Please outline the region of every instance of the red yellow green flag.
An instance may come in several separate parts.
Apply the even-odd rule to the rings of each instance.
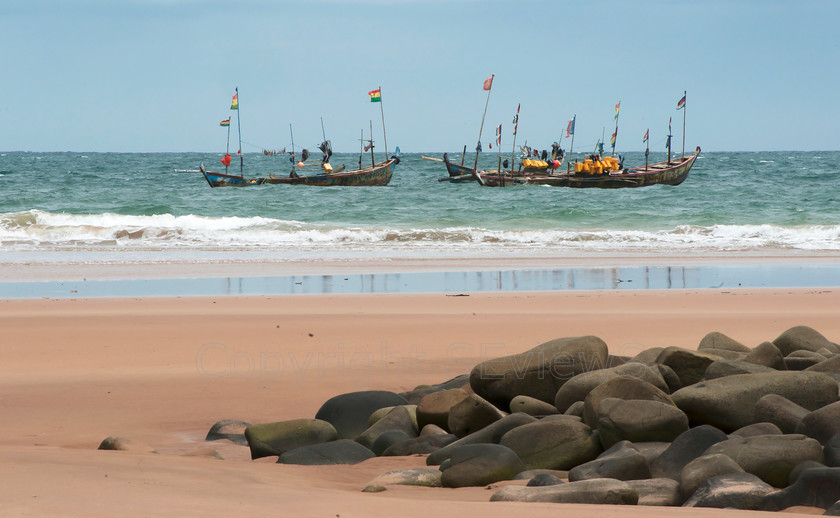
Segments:
[[[232,96],[232,104],[230,109],[233,110],[238,110],[238,93]]]
[[[230,125],[230,118],[223,120],[220,122],[220,126],[226,127]]]
[[[368,92],[371,102],[381,102],[381,89],[377,89]]]

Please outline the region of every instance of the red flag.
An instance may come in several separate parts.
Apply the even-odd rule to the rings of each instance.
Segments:
[[[684,108],[685,106],[686,100],[686,96],[684,95],[678,102],[676,109],[679,110]]]
[[[219,160],[227,167],[229,167],[231,163],[231,156],[229,153]]]
[[[645,134],[643,138],[643,142],[647,142],[649,137],[649,129],[648,129]]]
[[[483,86],[483,90],[488,91],[490,91],[492,86],[494,75],[490,75],[492,76],[488,78],[484,81]]]

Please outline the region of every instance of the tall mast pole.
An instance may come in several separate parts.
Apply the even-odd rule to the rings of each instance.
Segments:
[[[515,146],[516,138],[518,130],[518,119],[520,111],[521,103],[519,103],[517,107],[517,111],[514,120],[514,126],[512,148],[512,152],[510,170],[512,174],[515,164]],[[502,172],[500,169],[499,174],[499,182],[502,186]]]
[[[372,163],[372,166],[375,165],[374,148],[372,124],[372,119],[370,122],[370,147]]]
[[[476,149],[476,154],[474,166],[473,171],[477,173],[477,165],[480,149],[481,138],[483,130],[483,126],[485,119],[487,108],[489,104],[489,100],[490,94],[492,90],[492,85],[493,79],[495,75],[491,74],[484,112],[482,118],[479,135],[478,142]]]
[[[610,156],[613,157],[614,155],[617,136],[618,130],[618,125],[620,101],[616,105],[616,109],[615,120],[616,122],[615,127],[615,131],[611,140],[611,147],[612,147]]]
[[[682,145],[682,155],[684,158],[685,154],[685,139],[686,117],[686,107],[687,101],[683,103],[683,105],[682,109],[684,116],[683,126]],[[684,91],[684,95],[683,99],[686,99],[687,91]]]
[[[238,87],[235,87],[236,94],[237,100],[237,120],[238,134],[239,144],[238,153],[240,160],[240,176],[244,176],[244,164],[242,152],[241,128],[240,119],[240,114],[238,98]]]
[[[567,172],[571,172],[571,160],[573,157],[573,148],[575,132],[576,114],[575,114],[571,123],[571,139],[569,155],[570,159],[567,163]],[[567,134],[569,129],[567,128]]]
[[[649,150],[649,140],[650,142],[649,133],[649,127],[646,132],[646,137],[645,141],[646,145],[645,157],[646,159],[645,170],[649,169],[648,168]]]
[[[384,110],[382,101],[381,96],[381,86],[379,86],[380,96],[380,101],[379,101],[381,112],[383,128],[383,140],[385,148],[385,156],[384,161],[388,161],[388,152],[387,139],[385,127]],[[371,137],[372,139],[372,132]]]
[[[226,156],[229,156],[229,150],[230,130],[230,118],[228,118],[227,129],[227,133],[226,152]],[[225,164],[225,172],[227,175],[229,166]]]

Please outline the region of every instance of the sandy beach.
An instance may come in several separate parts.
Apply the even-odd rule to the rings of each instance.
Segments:
[[[254,423],[312,417],[323,402],[337,394],[368,389],[407,391],[420,384],[441,382],[468,371],[482,359],[520,352],[556,337],[595,334],[606,341],[612,354],[633,355],[645,348],[674,345],[694,349],[705,334],[716,330],[752,347],[795,325],[809,325],[835,341],[840,334],[840,289],[811,289],[626,291],[409,295],[0,300],[2,339],[0,366],[0,403],[5,431],[0,439],[0,498],[5,516],[223,516],[242,511],[275,512],[305,516],[507,516],[516,511],[514,504],[490,503],[486,488],[442,489],[395,487],[377,495],[360,492],[375,476],[393,469],[425,465],[423,457],[377,458],[354,466],[309,467],[274,464],[274,457],[252,461],[247,448],[225,441],[204,442],[209,427],[220,419],[239,419]],[[573,505],[564,510],[579,516],[721,515],[721,510],[583,506]],[[138,445],[135,451],[97,451],[98,444],[109,435],[128,437]],[[536,516],[556,515],[560,504],[519,504]]]

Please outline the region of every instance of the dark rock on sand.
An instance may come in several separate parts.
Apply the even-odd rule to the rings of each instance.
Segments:
[[[510,480],[520,472],[525,470],[525,466],[516,454],[508,448],[495,444],[474,444],[458,447],[453,449],[448,467],[442,473],[442,486],[454,488],[458,487],[481,486],[504,480]]]
[[[699,457],[688,463],[681,471],[679,484],[681,496],[684,500],[689,498],[706,481],[716,476],[733,473],[741,473],[745,471],[733,460],[729,456],[722,454],[711,454]]]
[[[568,478],[570,482],[593,479],[606,478],[621,480],[625,481],[632,480],[651,479],[651,474],[647,459],[636,449],[628,444],[610,452],[605,452],[594,460],[580,464],[569,471]]]
[[[828,350],[835,354],[840,353],[840,346],[831,342],[816,330],[807,326],[797,326],[787,330],[773,341],[785,357],[796,351],[803,350],[816,352],[823,348]]]
[[[748,353],[752,350],[745,345],[733,339],[722,333],[714,331],[707,334],[699,343],[698,350],[703,351],[720,349],[741,353]]]
[[[594,428],[597,424],[597,408],[601,401],[608,398],[615,398],[625,400],[644,400],[657,401],[675,406],[670,396],[655,386],[639,378],[631,376],[618,376],[603,383],[591,390],[584,400],[584,412],[583,419],[585,423]]]
[[[840,501],[839,501],[834,504],[828,508],[824,514],[826,516],[840,516]]]
[[[452,434],[443,434],[441,435],[428,435],[406,440],[392,445],[382,452],[380,456],[405,456],[421,454],[431,454],[452,443],[458,439]]]
[[[835,504],[840,498],[840,468],[833,468],[828,467],[807,469],[802,472],[795,483],[773,494],[768,495],[762,500],[760,510],[777,511],[796,506],[806,506],[827,509]]]
[[[682,502],[679,490],[679,482],[668,478],[655,478],[657,479],[637,480],[629,480],[625,482],[636,490],[639,496],[637,505],[654,506],[680,506]]]
[[[563,420],[539,421],[512,429],[501,438],[499,444],[509,448],[516,453],[525,465],[525,469],[552,469],[567,470],[595,458],[602,450],[597,437],[587,425],[570,419]]]
[[[448,416],[447,427],[449,431],[459,437],[464,437],[481,429],[504,417],[504,413],[489,402],[475,394],[470,394],[451,408]]]
[[[469,397],[469,392],[460,388],[455,388],[431,393],[421,399],[417,406],[417,426],[422,429],[426,424],[434,424],[448,431],[448,420],[451,408]]]
[[[507,432],[517,427],[527,424],[537,422],[537,419],[524,413],[513,413],[474,433],[459,439],[431,454],[427,458],[427,465],[439,465],[450,456],[452,451],[457,447],[469,444],[476,444],[487,443],[494,444],[498,443]]]
[[[676,347],[666,347],[659,355],[657,362],[668,366],[675,371],[679,378],[683,387],[686,387],[702,380],[706,370],[711,363],[722,358],[719,355],[706,353],[701,351],[694,351]]]
[[[834,467],[840,467],[840,433],[837,433],[824,443],[824,461],[827,466]]]
[[[804,416],[794,432],[806,435],[815,439],[821,443],[825,443],[835,435],[840,432],[840,400],[813,411]]]
[[[249,445],[252,459],[275,455],[279,456],[288,451],[305,446],[333,441],[338,438],[335,428],[328,422],[316,419],[297,419],[288,421],[249,425],[244,432]]]
[[[651,463],[652,476],[656,478],[664,477],[679,481],[681,476],[681,470],[690,462],[703,454],[708,448],[717,443],[728,439],[727,435],[717,428],[707,425],[701,425],[685,432],[676,438],[666,450]]]
[[[522,412],[534,416],[542,416],[556,414],[558,410],[552,405],[544,402],[532,397],[523,395],[520,395],[513,398],[510,404],[510,412]]]
[[[100,450],[124,451],[145,452],[151,452],[152,448],[146,444],[125,437],[117,436],[109,436],[101,442],[97,449]]]
[[[288,451],[279,456],[277,463],[301,465],[325,465],[356,464],[365,460],[375,457],[374,453],[355,441],[348,439],[343,439],[330,442],[305,446]]]
[[[251,424],[240,420],[221,420],[212,425],[204,441],[212,441],[226,439],[240,445],[246,445],[248,444],[244,434],[245,429]]]
[[[658,401],[640,400],[626,400],[611,398],[602,399],[597,408],[596,426],[602,446],[608,448],[622,440],[628,440],[632,442],[671,442],[678,436],[689,429],[688,417],[679,409],[671,404]]]
[[[815,468],[820,468],[829,467],[824,464],[816,461],[809,460],[802,462],[793,468],[790,473],[788,479],[788,486],[793,485],[799,477],[805,470]]]
[[[594,389],[605,382],[620,376],[632,376],[648,382],[665,392],[669,391],[668,386],[659,371],[642,363],[630,362],[613,368],[590,371],[576,375],[561,386],[554,397],[554,405],[559,412],[564,412],[573,404],[578,401],[584,401],[587,395]]]
[[[783,433],[779,427],[772,423],[768,422],[758,422],[738,429],[730,433],[730,437],[750,437],[762,435],[782,435]]]
[[[417,437],[419,432],[409,411],[403,406],[396,406],[389,413],[371,426],[355,439],[359,443],[369,449],[372,449],[373,445],[380,435],[389,431],[398,430],[402,432],[409,438]]]
[[[568,478],[568,471],[562,470],[534,469],[536,470],[526,470],[516,475],[513,480],[529,480],[534,477],[538,475],[545,474],[550,474],[562,480]]]
[[[759,422],[769,422],[775,424],[784,433],[794,433],[798,425],[801,421],[810,411],[785,398],[776,394],[769,394],[762,397],[756,402],[754,410],[755,420]]]
[[[536,475],[530,479],[526,485],[528,487],[539,487],[552,486],[562,484],[566,482],[552,473],[542,473]]]
[[[593,479],[552,486],[534,487],[512,486],[502,487],[491,496],[490,501],[531,502],[541,502],[591,504],[636,505],[639,499],[639,494],[629,483],[612,479]]]
[[[730,508],[746,510],[756,510],[761,508],[763,498],[775,491],[773,487],[751,473],[731,473],[713,477],[705,481],[683,505],[683,507],[695,507]]]
[[[401,430],[389,430],[380,434],[373,443],[370,449],[376,456],[381,456],[389,447],[417,438],[411,437]]]
[[[778,370],[787,370],[783,355],[779,349],[772,342],[764,342],[757,346],[744,357],[743,361],[748,363],[771,368]]]
[[[316,419],[322,420],[330,423],[334,426],[339,438],[347,438],[354,439],[368,428],[369,418],[372,413],[380,408],[410,404],[405,398],[395,393],[387,391],[359,391],[335,396],[324,403],[315,415]]]

